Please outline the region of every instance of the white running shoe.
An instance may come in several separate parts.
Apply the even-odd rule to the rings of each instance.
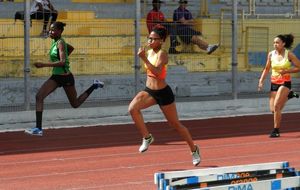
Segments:
[[[146,151],[150,145],[152,142],[153,144],[154,139],[152,135],[150,133],[149,136],[146,140],[146,138],[143,138],[143,140],[142,144],[139,149],[139,152],[142,153]]]
[[[215,45],[209,45],[207,49],[207,54],[210,54],[214,52],[219,46],[218,44],[213,44]]]
[[[104,82],[98,81],[100,80],[95,79],[94,81],[93,79],[93,84],[95,87],[95,89],[99,88],[103,88],[104,86]]]
[[[192,155],[192,161],[194,166],[200,165],[199,164],[201,161],[200,152],[199,151],[199,147],[196,145],[195,144],[196,150],[191,153]]]
[[[43,132],[42,129],[36,128],[38,127],[32,127],[34,128],[26,129],[25,132],[27,134],[37,136],[43,136]]]

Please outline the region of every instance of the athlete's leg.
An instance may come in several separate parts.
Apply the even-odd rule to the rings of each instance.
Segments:
[[[274,103],[277,91],[271,91],[269,95],[269,107],[271,112],[274,113]]]
[[[187,143],[189,145],[190,149],[192,152],[195,151],[196,147],[193,141],[190,133],[186,127],[180,122],[178,118],[176,106],[175,102],[172,102],[174,103],[168,105],[162,106],[160,107],[164,115],[167,120],[169,125],[175,128],[177,131]]]
[[[43,111],[44,99],[58,87],[57,83],[53,80],[52,79],[48,79],[41,87],[36,95],[36,111]]]
[[[63,87],[65,92],[67,96],[71,106],[74,108],[78,108],[89,96],[95,88],[93,85],[87,90],[84,92],[78,97],[77,98],[77,93],[76,89],[74,85],[70,86],[65,86]]]
[[[135,124],[135,125],[140,132],[144,139],[145,138],[149,137],[149,132],[144,122],[143,116],[141,112],[141,110],[147,108],[156,104],[156,102],[153,97],[150,96],[147,92],[143,91],[141,91],[136,95],[129,105],[129,106],[128,110]]]
[[[199,149],[197,145],[195,145],[192,139],[191,135],[189,131],[179,120],[177,114],[176,105],[174,101],[173,103],[168,105],[162,106],[160,107],[165,116],[167,120],[169,125],[175,128],[182,137],[187,143],[192,153],[192,162],[194,166],[197,166],[201,161],[201,159]]]
[[[36,95],[36,127],[40,129],[42,129],[42,115],[43,111],[44,99],[58,87],[57,83],[53,80],[52,79],[48,79],[41,87]]]
[[[284,86],[280,86],[278,90],[275,97],[274,102],[274,128],[280,128],[282,115],[282,111],[284,107],[284,106],[288,99],[287,97],[289,93],[289,89],[286,87]]]

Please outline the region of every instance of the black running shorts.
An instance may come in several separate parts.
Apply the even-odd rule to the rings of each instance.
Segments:
[[[174,102],[175,100],[175,98],[171,88],[167,85],[165,88],[158,90],[153,90],[147,87],[143,90],[145,91],[156,100],[157,104],[161,106],[168,105]]]
[[[58,87],[67,86],[74,86],[75,84],[75,82],[74,77],[72,73],[71,73],[67,75],[52,75],[50,78],[50,79],[55,81],[57,83]]]
[[[284,86],[288,88],[289,89],[291,89],[292,84],[291,86],[291,81],[287,81],[287,82],[282,83],[284,84],[279,84],[271,83],[271,87],[270,91],[278,91],[278,90],[280,86]]]

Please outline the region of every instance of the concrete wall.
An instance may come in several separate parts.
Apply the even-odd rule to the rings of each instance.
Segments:
[[[172,88],[177,97],[188,97],[209,96],[213,96],[231,93],[231,72],[199,72],[201,73],[188,72],[184,66],[170,66],[169,69],[167,81]],[[99,75],[97,76],[75,76],[77,92],[79,94],[86,90],[92,83],[92,80],[96,78],[105,82],[105,88],[103,89],[94,91],[88,99],[91,102],[95,102],[113,100],[126,100],[130,99],[135,95],[134,80],[134,75],[121,75],[117,76]],[[0,79],[0,106],[15,106],[22,105],[24,101],[24,82],[22,78],[11,78],[7,79]],[[239,72],[239,91],[242,93],[256,93],[258,80],[261,73],[259,72]],[[45,103],[47,104],[64,103],[69,103],[63,89],[60,88],[46,98]],[[31,103],[35,105],[35,95],[42,84],[47,78],[31,78]],[[142,80],[140,84],[140,89],[144,88],[144,83],[145,77],[142,73]],[[294,85],[297,89],[300,84],[300,82],[297,77],[294,81]],[[267,80],[265,84],[265,91],[269,91],[269,81]]]

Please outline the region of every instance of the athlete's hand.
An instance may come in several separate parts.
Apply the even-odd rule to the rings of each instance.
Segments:
[[[41,62],[36,62],[34,63],[35,67],[40,68],[41,68],[45,65]]]
[[[282,75],[283,75],[288,73],[289,72],[285,69],[283,69],[278,72]]]
[[[138,51],[138,53],[137,53],[140,58],[146,58],[145,48],[144,47],[140,47]]]
[[[258,91],[262,91],[263,87],[263,83],[260,81],[259,80],[258,87]]]

